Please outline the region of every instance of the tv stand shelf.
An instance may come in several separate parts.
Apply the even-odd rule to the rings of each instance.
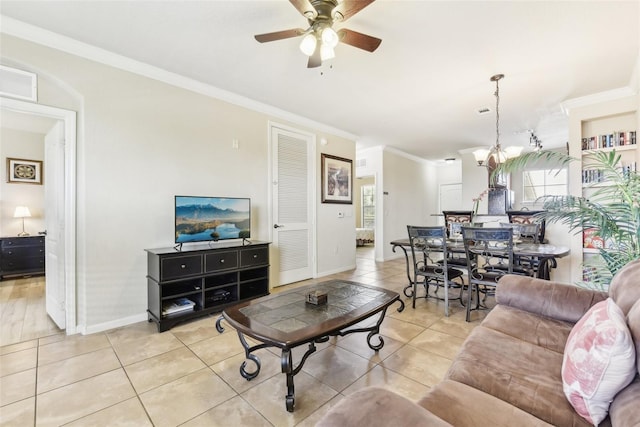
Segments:
[[[173,247],[169,248],[147,249],[148,273],[147,277],[148,295],[148,315],[149,321],[157,322],[158,332],[166,331],[178,323],[191,319],[222,311],[226,307],[240,301],[269,295],[269,243],[254,241],[247,243],[235,242],[219,242],[212,244],[201,244],[178,250]],[[168,308],[173,305],[172,310]]]

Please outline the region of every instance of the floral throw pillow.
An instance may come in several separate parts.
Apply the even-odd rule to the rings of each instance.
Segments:
[[[565,348],[562,367],[563,390],[567,398],[578,414],[594,425],[598,425],[607,416],[610,403],[618,392],[632,381],[637,371],[634,344],[623,313],[610,297],[606,300],[596,304],[576,323],[569,336]]]

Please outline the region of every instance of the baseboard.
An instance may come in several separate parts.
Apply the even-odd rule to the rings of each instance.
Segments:
[[[347,271],[353,270],[356,268],[356,264],[352,264],[354,265],[351,265],[339,268],[339,269],[321,272],[318,272],[316,277],[318,278],[344,272]]]
[[[399,252],[399,253],[394,254],[391,256],[385,257],[381,259],[380,258],[376,258],[375,261],[378,262],[385,262],[393,260],[402,258],[404,259],[405,257],[403,253]],[[410,252],[409,254],[409,258],[411,256]]]
[[[94,325],[87,326],[83,327],[78,327],[76,331],[84,335],[91,334],[121,327],[148,320],[147,312],[140,314],[118,319]]]

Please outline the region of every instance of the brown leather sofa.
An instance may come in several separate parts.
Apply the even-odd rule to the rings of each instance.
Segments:
[[[625,266],[612,281],[608,294],[560,283],[513,275],[504,277],[498,284],[495,307],[465,341],[444,379],[416,403],[382,388],[367,388],[347,396],[321,419],[318,426],[505,426],[586,426],[591,425],[576,413],[563,394],[561,370],[565,344],[572,327],[592,305],[611,296],[626,316],[636,350],[636,361],[640,358],[640,259]],[[609,409],[609,415],[600,425],[617,427],[640,426],[640,378],[637,373],[635,379],[614,398]]]

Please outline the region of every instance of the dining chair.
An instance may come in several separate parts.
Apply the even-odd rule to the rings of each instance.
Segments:
[[[509,210],[506,211],[508,218],[509,223],[520,224],[539,224],[538,243],[545,243],[546,221],[545,219],[539,216],[546,211],[540,210]]]
[[[441,226],[426,227],[408,225],[407,227],[413,264],[413,286],[412,305],[415,309],[417,294],[417,284],[422,284],[425,289],[425,298],[436,298],[444,301],[445,309],[445,315],[449,316],[449,289],[461,289],[457,298],[462,304],[462,292],[464,285],[463,272],[448,265],[448,254],[445,228]],[[430,285],[436,286],[435,295],[430,295],[429,290]],[[440,298],[437,293],[441,286],[444,290],[444,297]],[[459,283],[454,281],[459,279]]]
[[[448,238],[455,238],[459,235],[461,239],[461,226],[469,226],[473,223],[474,211],[442,211],[444,218],[446,234]],[[451,266],[457,267],[466,270],[467,264],[467,258],[462,254],[452,252],[448,252],[448,261]]]
[[[445,227],[446,229],[447,237],[451,237],[450,236],[451,223],[466,223],[468,224],[473,222],[474,211],[442,211],[444,218]]]
[[[468,261],[468,291],[466,307],[466,321],[470,322],[470,314],[472,310],[486,309],[485,301],[488,296],[494,296],[498,281],[505,275],[514,273],[513,234],[512,229],[503,227],[495,228],[471,227],[462,227],[462,234],[467,261],[477,256],[476,263]],[[472,300],[475,293],[476,301],[475,308],[472,308]],[[484,294],[481,302],[479,294]]]
[[[539,243],[540,227],[539,223],[534,222],[532,223],[500,223],[500,227],[510,228],[512,231],[514,239],[514,246],[516,246],[520,243],[532,243],[536,244]],[[540,263],[538,257],[532,256],[525,256],[514,254],[514,269],[517,274],[532,275],[537,272]]]

